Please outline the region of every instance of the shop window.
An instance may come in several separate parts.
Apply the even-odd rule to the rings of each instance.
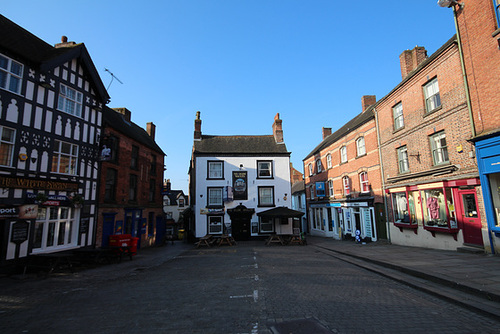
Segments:
[[[430,136],[430,141],[433,161],[434,165],[438,165],[450,162],[449,160],[447,148],[446,137],[444,131],[440,132]]]
[[[392,108],[393,112],[394,124],[394,130],[397,130],[403,128],[404,126],[403,109],[402,104],[401,102]]]
[[[422,190],[421,195],[424,217],[424,225],[427,227],[433,227],[448,228],[448,218],[445,197],[443,189],[430,189],[428,190]]]
[[[440,95],[439,91],[439,87],[437,78],[434,78],[423,87],[426,107],[426,112],[430,112],[440,107],[441,105]]]
[[[223,216],[208,216],[208,234],[222,234],[223,232]]]
[[[274,226],[272,218],[266,217],[260,217],[260,232],[263,233],[270,233],[274,232]]]
[[[4,126],[0,126],[0,165],[5,166],[12,166],[13,159],[13,155],[15,140],[15,130]]]
[[[394,219],[394,222],[400,224],[410,224],[411,222],[409,210],[409,201],[406,192],[399,192],[397,193],[392,193],[392,203]],[[413,206],[414,209],[414,203]]]
[[[75,218],[75,209],[68,207],[39,207],[35,225],[33,247],[33,252],[36,253],[54,249],[61,248],[72,245],[76,242],[76,238],[75,234],[77,230],[75,227],[76,223]]]
[[[223,162],[221,161],[208,161],[208,179],[223,179]]]
[[[19,95],[21,91],[21,86],[23,71],[23,65],[7,57],[0,54],[0,88],[10,91]]]
[[[489,182],[492,199],[493,208],[494,212],[494,217],[495,219],[494,224],[497,228],[498,227],[500,226],[500,173],[494,173],[496,174],[492,174],[488,175]]]

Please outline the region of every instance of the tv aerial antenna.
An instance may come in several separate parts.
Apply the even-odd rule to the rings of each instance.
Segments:
[[[112,78],[110,83],[109,84],[107,88],[108,91],[111,85],[114,79],[116,79],[119,83],[123,84],[123,82],[110,71],[106,68],[105,67],[105,71],[109,73],[110,74]]]

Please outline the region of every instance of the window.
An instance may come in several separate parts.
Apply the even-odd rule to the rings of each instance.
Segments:
[[[152,155],[150,170],[150,174],[153,175],[157,174],[156,173],[157,158],[156,155]]]
[[[138,166],[139,148],[136,146],[132,146],[131,155],[131,160],[130,167],[131,169],[138,170]]]
[[[180,198],[178,202],[178,206],[180,207],[184,207],[185,203],[185,202],[184,198]]]
[[[156,180],[154,179],[150,179],[149,186],[149,202],[153,202],[155,201],[156,185]]]
[[[311,163],[308,164],[309,176],[312,176],[313,174],[313,167]]]
[[[500,224],[500,173],[495,173],[487,176],[489,181],[490,188],[492,201],[492,205],[494,212],[494,226],[499,228]]]
[[[223,190],[222,186],[217,188],[209,188],[207,189],[208,197],[208,201],[207,205],[210,206],[222,206],[223,204]]]
[[[397,151],[398,160],[399,170],[400,173],[404,173],[409,171],[409,165],[408,158],[407,147],[405,146],[398,148]]]
[[[114,201],[116,200],[116,196],[117,174],[118,174],[117,170],[110,168],[108,168],[106,172],[105,187],[104,200],[107,201]]]
[[[223,179],[223,162],[221,161],[208,161],[208,179]]]
[[[329,193],[328,193],[330,197],[334,197],[334,191],[333,180],[328,180],[328,189]]]
[[[350,195],[350,180],[348,176],[344,176],[342,179],[344,194],[344,196],[346,196]]]
[[[258,206],[274,206],[274,187],[258,187]]]
[[[437,165],[449,162],[447,147],[446,142],[446,137],[444,132],[440,132],[431,136],[430,137],[430,141],[431,145],[432,155],[434,165]]]
[[[260,232],[263,233],[270,233],[274,232],[274,226],[272,218],[266,217],[260,217]]]
[[[154,236],[154,212],[149,212],[148,217],[148,236],[150,237]]]
[[[318,159],[316,160],[317,172],[317,173],[321,173],[322,171],[322,166],[321,161],[322,160]]]
[[[138,181],[137,175],[131,174],[130,173],[129,184],[129,201],[136,201],[137,199],[137,186],[138,184],[137,179]]]
[[[21,90],[22,77],[23,73],[23,65],[11,59],[0,54],[0,88],[10,91],[17,94],[20,94]]]
[[[370,188],[368,179],[368,175],[367,172],[361,172],[359,175],[360,184],[360,188],[362,193],[366,193],[370,192]]]
[[[0,165],[5,166],[12,166],[13,159],[13,155],[15,139],[15,130],[7,127],[0,126]]]
[[[347,150],[346,146],[344,146],[340,148],[340,153],[341,163],[343,163],[347,162]]]
[[[315,195],[315,189],[313,185],[311,185],[309,186],[310,194],[310,199],[314,199]]]
[[[364,137],[361,137],[356,140],[357,156],[361,156],[366,154],[365,143]]]
[[[332,168],[332,159],[331,154],[327,154],[326,159],[327,163],[327,167],[328,169]]]
[[[58,140],[54,140],[54,146],[52,162],[52,172],[66,174],[76,175],[76,171],[78,152],[78,146],[70,143],[64,142]]]
[[[57,109],[72,115],[80,117],[82,116],[82,108],[83,94],[71,88],[61,84],[59,94],[58,105]]]
[[[208,234],[222,234],[223,232],[223,216],[208,216]]]
[[[424,209],[424,222],[425,226],[432,227],[441,227],[448,228],[448,221],[446,207],[446,202],[444,194],[443,189],[431,189],[427,190],[421,190],[422,205]],[[452,198],[448,198],[449,202]]]
[[[408,211],[408,200],[405,192],[399,192],[397,193],[392,193],[392,203],[394,218],[394,222],[397,223],[404,223],[409,224],[410,222],[410,217]]]
[[[257,177],[260,178],[271,178],[273,177],[272,170],[272,161],[258,161],[257,164]]]
[[[33,243],[34,253],[49,249],[56,249],[76,244],[77,238],[76,239],[77,228],[75,218],[75,209],[68,207],[58,207],[54,206],[50,207],[39,207],[34,232],[34,239]]]
[[[439,89],[437,78],[434,78],[428,83],[423,87],[426,106],[426,112],[430,112],[441,106],[441,102],[440,98]]]
[[[500,0],[493,0],[493,2],[495,10],[496,17],[497,23],[497,28],[500,28]]]
[[[397,105],[392,108],[393,112],[394,124],[394,130],[397,130],[403,128],[404,126],[403,110],[402,103],[398,103]]]

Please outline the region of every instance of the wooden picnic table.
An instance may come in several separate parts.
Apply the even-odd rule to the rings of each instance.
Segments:
[[[221,235],[221,236],[217,238],[219,239],[217,245],[220,246],[224,244],[226,244],[230,246],[236,245],[236,242],[232,236],[226,235]]]
[[[203,246],[211,247],[214,241],[213,236],[209,234],[206,235],[200,238],[198,242],[196,242],[196,248]]]
[[[285,240],[283,239],[283,235],[273,234],[271,234],[268,239],[267,239],[265,244],[268,245],[272,244],[273,243],[278,243],[282,245],[285,245]]]

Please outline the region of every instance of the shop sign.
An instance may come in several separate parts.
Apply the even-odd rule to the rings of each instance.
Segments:
[[[351,202],[347,203],[342,203],[342,206],[347,207],[367,207],[368,205],[368,203],[366,202]]]
[[[316,196],[319,197],[324,197],[325,195],[325,183],[323,182],[317,182],[315,183],[316,191]]]
[[[225,208],[201,208],[200,210],[200,214],[208,215],[213,214],[224,214],[225,212]]]
[[[313,208],[330,207],[335,207],[339,208],[341,207],[341,203],[326,203],[324,204],[311,204],[310,207]]]
[[[18,221],[12,225],[11,233],[11,237],[10,241],[17,244],[20,244],[28,240],[29,232],[29,225],[30,224],[25,221]]]
[[[78,182],[66,182],[50,180],[20,177],[0,176],[0,188],[8,188],[31,189],[40,189],[52,191],[78,191]]]
[[[236,200],[247,200],[248,197],[247,192],[247,172],[245,171],[233,171],[232,174],[233,188],[233,199]]]
[[[18,207],[8,207],[6,208],[0,208],[0,218],[15,218],[19,217],[19,211]]]
[[[67,196],[61,195],[47,195],[47,200],[40,204],[44,206],[70,206],[71,202]],[[27,199],[31,201],[35,201],[37,196],[37,194],[31,193],[27,193],[26,195]]]

